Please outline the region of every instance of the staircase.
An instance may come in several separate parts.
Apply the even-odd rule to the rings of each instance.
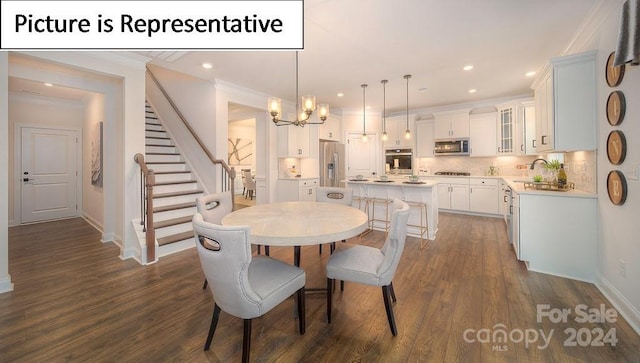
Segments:
[[[146,140],[145,144],[146,162],[149,168],[154,170],[156,178],[153,196],[153,218],[157,244],[158,245],[157,256],[161,257],[194,246],[193,237],[192,218],[196,211],[195,199],[203,194],[203,190],[177,148],[147,102],[145,113],[145,128]]]

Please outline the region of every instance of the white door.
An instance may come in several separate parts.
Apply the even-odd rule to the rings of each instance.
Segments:
[[[21,187],[21,205],[22,215],[21,222],[26,223],[77,216],[76,191],[78,177],[77,168],[77,132],[73,130],[66,130],[24,127],[21,133],[21,154],[22,160]]]
[[[368,135],[369,139],[365,143],[361,139],[361,134],[354,134],[348,134],[347,145],[347,153],[348,165],[347,176],[351,176],[362,175],[366,177],[375,175],[377,171],[376,165],[378,160],[376,156],[380,151],[378,147],[377,135]]]

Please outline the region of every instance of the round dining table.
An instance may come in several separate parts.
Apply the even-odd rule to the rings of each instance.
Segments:
[[[240,209],[228,214],[222,220],[220,224],[230,226],[249,226],[253,244],[272,246],[294,246],[294,262],[295,266],[300,266],[300,246],[314,245],[344,240],[357,236],[368,229],[368,218],[367,214],[356,208],[344,205],[324,202],[300,201],[263,204]]]

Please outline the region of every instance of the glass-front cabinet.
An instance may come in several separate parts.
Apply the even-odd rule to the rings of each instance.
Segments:
[[[515,133],[515,103],[510,105],[500,107],[498,113],[499,117],[498,124],[498,155],[508,155],[514,153]]]

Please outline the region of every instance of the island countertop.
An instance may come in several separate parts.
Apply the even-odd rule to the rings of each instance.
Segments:
[[[438,184],[438,180],[427,180],[421,179],[420,182],[414,183],[407,180],[397,179],[390,179],[387,181],[381,181],[378,179],[371,179],[365,179],[361,181],[353,179],[346,179],[344,183],[350,184],[359,185],[374,185],[378,186],[399,187],[409,187],[428,188],[432,188]]]

